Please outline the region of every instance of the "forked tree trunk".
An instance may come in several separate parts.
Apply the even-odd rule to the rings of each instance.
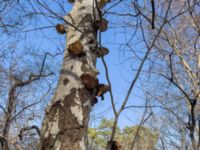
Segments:
[[[98,73],[95,67],[96,63],[96,55],[94,52],[97,46],[97,42],[96,38],[97,30],[94,23],[99,19],[95,4],[95,0],[76,0],[73,7],[72,11],[65,17],[66,21],[70,22],[74,26],[65,25],[65,29],[67,34],[67,40],[66,49],[64,53],[64,57],[59,79],[55,94],[50,104],[46,110],[46,115],[43,123],[41,137],[41,141],[38,149],[45,150],[87,150],[87,131],[90,111],[93,100],[95,97],[97,80],[96,77]],[[88,83],[91,81],[95,81],[95,83]]]

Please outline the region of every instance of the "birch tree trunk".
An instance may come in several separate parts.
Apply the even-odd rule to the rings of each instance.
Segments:
[[[70,13],[63,18],[68,22],[74,26],[65,25],[65,30],[67,34],[67,40],[66,49],[64,53],[64,57],[59,79],[55,94],[50,104],[47,108],[45,117],[42,128],[40,146],[39,144],[39,149],[44,150],[87,150],[87,131],[90,112],[94,97],[95,99],[96,88],[98,81],[96,77],[98,73],[95,67],[96,65],[96,57],[95,50],[97,46],[97,29],[94,23],[99,20],[99,17],[97,9],[95,6],[95,0],[75,0],[73,8]]]

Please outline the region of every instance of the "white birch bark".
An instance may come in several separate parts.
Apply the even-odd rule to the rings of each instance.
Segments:
[[[67,34],[66,49],[64,53],[64,57],[59,79],[55,94],[50,104],[46,110],[46,115],[43,123],[41,135],[41,141],[38,149],[45,150],[86,150],[88,121],[91,108],[91,104],[95,96],[95,89],[89,90],[83,84],[80,78],[82,74],[88,74],[96,78],[98,73],[95,67],[96,63],[96,58],[95,53],[93,53],[97,45],[96,37],[97,31],[94,26],[94,22],[99,19],[98,15],[97,10],[95,6],[95,0],[76,0],[72,10],[64,19],[74,25],[73,26],[65,25]],[[78,56],[71,56],[67,49],[69,45],[79,40],[83,47],[84,55]]]

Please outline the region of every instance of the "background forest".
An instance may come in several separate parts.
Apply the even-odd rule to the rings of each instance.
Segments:
[[[88,150],[100,150],[105,149],[108,141],[116,141],[118,145],[118,149],[127,150],[196,150],[200,149],[200,0],[112,0],[109,2],[106,0],[100,0],[105,1],[105,5],[102,9],[102,15],[108,22],[108,26],[107,31],[98,33],[98,42],[109,50],[109,54],[97,59],[97,70],[101,73],[97,76],[100,82],[109,85],[110,88],[103,98],[98,97],[98,102],[91,108],[88,133]],[[57,33],[55,25],[65,23],[65,17],[74,5],[66,0],[0,0],[0,121],[0,143],[2,144],[7,141],[11,150],[35,150],[40,138],[42,124],[45,114],[45,109],[50,102],[54,94],[58,81],[61,67],[66,47],[66,36]]]

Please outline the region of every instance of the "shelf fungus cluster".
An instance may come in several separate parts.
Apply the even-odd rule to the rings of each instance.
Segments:
[[[92,18],[92,15],[88,14],[84,16],[81,20],[81,17],[73,16],[73,13],[68,14],[66,18],[69,19],[68,21],[73,24],[76,28],[73,28],[68,26],[64,24],[57,24],[56,27],[57,32],[61,34],[65,34],[66,32],[70,31],[70,34],[67,35],[74,34],[72,31],[77,32],[79,38],[75,39],[77,40],[71,40],[74,42],[68,42],[71,43],[67,45],[67,49],[69,56],[72,56],[71,59],[76,59],[81,62],[82,62],[80,79],[85,88],[93,95],[92,106],[98,102],[98,97],[101,97],[102,100],[104,100],[104,96],[103,96],[106,92],[110,90],[110,86],[103,84],[99,84],[99,81],[97,77],[98,73],[98,71],[89,63],[93,58],[93,60],[100,57],[103,57],[109,53],[108,49],[104,47],[98,47],[98,45],[95,39],[91,35],[97,36],[96,35],[96,31],[99,30],[99,33],[104,32],[107,30],[108,26],[108,22],[104,17],[103,19],[102,14],[101,10],[97,10],[100,12],[96,13],[96,17]],[[101,9],[111,0],[98,0],[98,8]],[[86,7],[84,6],[85,7],[80,6],[80,8],[84,13],[84,11]],[[68,0],[68,2],[73,3],[76,1],[74,0]],[[63,82],[66,85],[69,81],[67,80]],[[88,26],[88,24],[92,24],[92,26]],[[77,27],[80,31],[77,31],[76,29]],[[83,14],[78,15],[83,17]],[[96,46],[90,46],[90,44],[94,45]],[[90,51],[89,49],[85,47],[90,47]],[[80,33],[81,30],[84,33]],[[74,38],[73,36],[70,37]],[[79,8],[76,9],[79,10]]]
[[[58,33],[64,35],[66,34],[66,46],[65,46],[63,63],[61,69],[59,79],[55,93],[50,104],[47,108],[41,131],[41,138],[38,150],[48,149],[57,150],[65,150],[63,149],[72,150],[86,150],[88,141],[87,134],[89,116],[92,106],[97,103],[99,98],[104,99],[105,92],[110,91],[110,87],[104,84],[100,84],[98,78],[99,73],[96,68],[96,64],[97,58],[102,57],[109,53],[108,49],[103,47],[98,40],[101,33],[107,30],[108,26],[108,21],[103,18],[103,8],[109,0],[68,0],[68,2],[73,3],[72,10],[61,18],[65,21],[61,24],[57,24],[55,27]]]
[[[98,101],[97,97],[101,97],[102,99],[103,100],[104,100],[104,96],[103,95],[110,89],[108,85],[103,84],[99,84],[99,83],[98,79],[93,76],[92,76],[88,74],[83,74],[82,76],[81,74],[81,78],[80,76],[82,82],[89,91],[94,92],[95,92],[95,96],[92,102],[92,106],[98,102]]]

